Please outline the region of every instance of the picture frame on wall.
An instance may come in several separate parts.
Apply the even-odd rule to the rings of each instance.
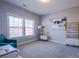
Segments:
[[[64,18],[57,18],[51,19],[52,24],[53,28],[59,29],[66,30],[66,27],[67,17],[62,17]]]

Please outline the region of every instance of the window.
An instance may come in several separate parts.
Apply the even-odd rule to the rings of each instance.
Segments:
[[[23,27],[23,22],[22,21],[23,19],[18,17],[10,16],[9,17],[9,37],[16,37],[23,36],[23,29],[22,31]]]
[[[25,20],[25,36],[32,35],[34,34],[33,31],[34,22],[31,20]]]
[[[15,37],[28,36],[35,34],[34,33],[33,28],[34,30],[33,26],[34,28],[34,21],[33,20],[29,20],[22,18],[13,16],[9,16],[9,37]]]

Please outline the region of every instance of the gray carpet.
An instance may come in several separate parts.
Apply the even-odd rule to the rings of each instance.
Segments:
[[[79,56],[79,48],[71,47],[64,45],[52,42],[40,41],[34,41],[36,42],[31,42],[31,43],[20,46],[17,48],[20,50],[19,55],[23,57],[24,58],[78,58]]]

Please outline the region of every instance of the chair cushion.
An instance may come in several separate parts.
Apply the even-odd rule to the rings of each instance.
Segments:
[[[4,36],[2,35],[0,35],[0,42],[4,42]]]

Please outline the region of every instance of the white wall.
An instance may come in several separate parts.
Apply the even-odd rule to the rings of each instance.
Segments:
[[[48,21],[52,18],[58,18],[67,17],[67,21],[68,23],[71,22],[78,22],[79,20],[79,7],[76,7],[72,8],[64,10],[54,13],[49,14],[42,17],[42,25],[46,26],[45,29],[45,34],[50,36],[50,39],[51,37],[53,41],[61,42],[62,43],[66,43],[68,41],[65,39],[66,37],[65,33],[67,32],[63,31],[62,32],[57,30],[53,30],[51,29],[51,25],[52,26],[50,21]],[[51,30],[49,30],[50,28]],[[48,35],[48,33],[49,33],[49,34]],[[52,33],[53,33],[53,34],[52,35]],[[56,37],[56,35],[57,35],[57,36]]]
[[[25,18],[34,20],[35,22],[35,27],[34,29],[35,35],[33,36],[26,37],[14,38],[17,39],[18,43],[23,42],[30,40],[37,39],[39,35],[38,34],[37,26],[40,24],[40,16],[25,10],[10,4],[4,2],[0,2],[0,34],[4,34],[6,37],[8,33],[7,27],[8,29],[7,24],[7,13],[12,13],[16,15],[18,15]]]

